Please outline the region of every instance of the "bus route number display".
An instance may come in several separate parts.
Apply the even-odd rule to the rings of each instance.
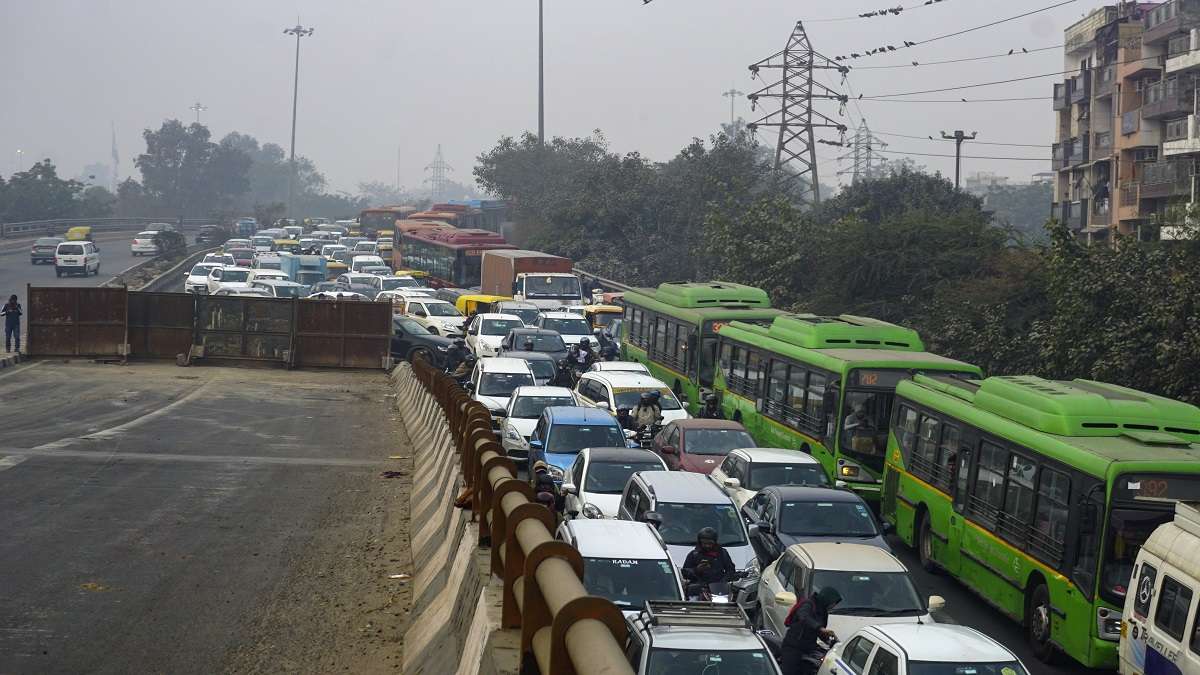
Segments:
[[[1156,475],[1125,475],[1118,483],[1117,488],[1125,499],[1159,500],[1180,501],[1178,500],[1195,501],[1200,498],[1200,481],[1188,476]]]
[[[467,256],[471,256],[478,257],[482,256],[483,250],[481,249],[467,249],[465,253]]]

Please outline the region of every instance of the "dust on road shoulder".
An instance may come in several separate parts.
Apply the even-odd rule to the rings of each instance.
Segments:
[[[330,497],[308,545],[296,547],[296,557],[287,563],[277,590],[250,621],[248,634],[225,660],[224,671],[234,673],[271,673],[289,671],[308,673],[400,673],[402,642],[410,611],[412,567],[408,510],[412,468],[412,446],[394,409],[374,429],[353,429],[347,436],[353,440],[364,434],[377,434],[370,445],[392,449],[380,472],[342,478]]]

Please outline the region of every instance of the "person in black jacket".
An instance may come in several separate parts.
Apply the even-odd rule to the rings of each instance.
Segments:
[[[719,398],[714,394],[710,393],[705,396],[705,402],[704,407],[698,412],[698,418],[705,419],[725,419],[719,403]]]
[[[444,366],[447,373],[453,374],[455,371],[471,353],[464,340],[460,338],[454,340],[453,345],[448,349],[444,359]]]
[[[18,301],[18,298],[15,294],[10,296],[9,300],[0,311],[0,315],[4,315],[5,321],[6,351],[12,352],[12,341],[15,337],[16,345],[16,351],[20,353],[20,318],[23,313],[22,309]]]
[[[804,659],[818,652],[817,643],[818,638],[828,642],[836,638],[835,634],[827,628],[829,611],[841,601],[842,597],[839,591],[830,585],[821,589],[813,595],[803,599],[792,608],[785,620],[787,628],[781,647],[782,669],[784,675],[814,675],[821,660],[813,658]]]
[[[699,587],[712,583],[728,582],[734,579],[736,568],[727,551],[719,545],[717,531],[710,526],[701,529],[697,536],[697,545],[687,556],[681,569],[682,575],[689,583],[689,589],[700,591]],[[700,595],[689,590],[688,596]]]

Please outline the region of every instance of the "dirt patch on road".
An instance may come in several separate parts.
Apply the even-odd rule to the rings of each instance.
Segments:
[[[290,564],[274,598],[261,608],[241,646],[227,657],[223,670],[233,673],[400,673],[403,638],[410,616],[412,559],[410,550],[408,509],[412,470],[412,445],[394,411],[395,420],[381,426],[386,437],[371,441],[393,449],[380,472],[343,479],[329,498],[327,507],[308,544]],[[367,429],[355,429],[354,434],[373,433]]]

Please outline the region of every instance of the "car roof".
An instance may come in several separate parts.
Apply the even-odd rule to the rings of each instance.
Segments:
[[[489,357],[478,360],[478,366],[481,370],[489,372],[522,373],[529,373],[529,367],[525,360],[507,357]]]
[[[592,365],[596,372],[648,372],[648,368],[642,363],[635,361],[599,361]],[[631,370],[631,368],[637,368],[637,370]]]
[[[505,357],[518,358],[522,360],[529,361],[535,360],[540,361],[546,361],[555,362],[555,358],[552,355],[545,352],[517,351],[507,351],[503,353]]]
[[[692,429],[715,429],[738,430],[745,431],[744,427],[739,423],[731,420],[699,418],[684,418],[686,419],[673,420],[670,424],[685,430]]]
[[[250,272],[257,271],[253,268],[233,265],[220,265],[214,269],[220,268],[218,269],[233,271],[243,271]]]
[[[734,450],[729,454],[736,454],[747,460],[752,464],[760,463],[820,464],[818,460],[811,455],[795,450],[776,448],[740,448]]]
[[[543,318],[564,319],[573,319],[586,320],[586,318],[579,314],[573,312],[563,311],[551,311],[542,313]]]
[[[657,389],[666,388],[666,384],[658,379],[643,373],[627,371],[602,371],[584,373],[582,377],[599,380],[613,387],[622,388],[652,388]]]
[[[537,305],[533,304],[532,302],[512,300],[500,300],[495,304],[514,307],[522,309],[538,309]]]
[[[553,424],[577,425],[594,424],[602,423],[617,426],[616,419],[608,412],[599,408],[580,406],[551,406],[544,409]]]
[[[476,315],[478,317],[482,320],[484,319],[497,320],[502,319],[506,320],[521,321],[520,317],[514,315],[502,313],[481,313]]]
[[[671,472],[652,471],[635,473],[650,488],[655,499],[660,502],[691,503],[732,503],[729,497],[711,480],[707,474],[677,471]]]
[[[549,386],[535,386],[526,385],[516,387],[513,392],[512,397],[527,396],[564,396],[569,397],[573,396],[573,392],[569,389],[565,387]]]
[[[645,559],[669,560],[669,554],[653,531],[652,526],[645,522],[609,519],[576,519],[567,521],[566,528],[571,532],[575,546],[583,557]]]
[[[783,501],[832,501],[861,503],[861,498],[851,491],[837,488],[796,485],[778,485],[763,488],[762,492],[770,492],[777,493]]]
[[[771,658],[755,633],[748,628],[740,628],[705,626],[654,626],[650,629],[653,636],[652,649],[662,648],[688,650],[763,650],[765,659]]]
[[[547,329],[538,327],[532,327],[526,326],[524,327],[515,327],[509,332],[524,335],[551,335],[560,336],[558,332],[551,329]]]
[[[449,305],[453,304],[444,300],[432,297],[422,297],[420,298],[413,298],[417,301],[427,304],[445,304]],[[367,276],[373,276],[371,275],[364,275]]]
[[[815,570],[860,572],[906,572],[904,565],[889,552],[877,546],[857,543],[819,542],[792,544],[787,550],[811,561]]]
[[[255,283],[276,287],[298,287],[303,285],[289,280],[273,279],[254,279]]]
[[[658,455],[650,450],[642,448],[608,447],[598,447],[594,448],[587,448],[582,451],[587,454],[590,462],[618,462],[651,461],[661,463]]]
[[[991,638],[976,630],[962,625],[942,624],[897,623],[873,626],[863,629],[885,638],[902,649],[909,661],[921,661],[967,663],[1013,661],[1019,660],[1014,654]]]

